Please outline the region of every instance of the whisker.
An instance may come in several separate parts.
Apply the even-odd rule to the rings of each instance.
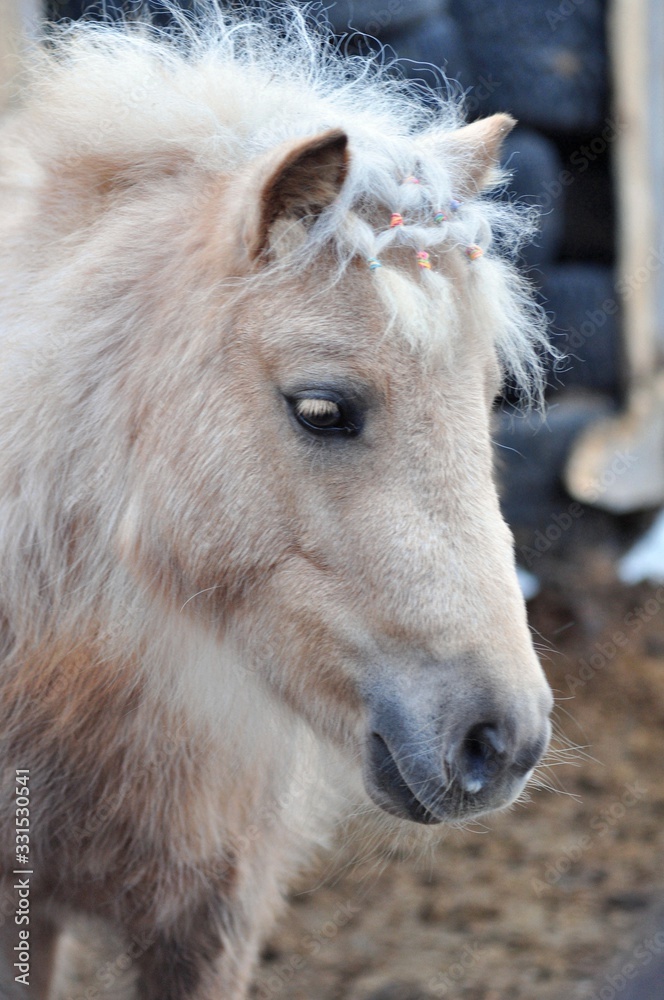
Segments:
[[[216,585],[211,587],[203,589],[195,593],[188,598],[184,603],[179,610],[179,613],[182,613],[187,604],[194,599],[202,594],[214,591],[220,589],[220,585]]]

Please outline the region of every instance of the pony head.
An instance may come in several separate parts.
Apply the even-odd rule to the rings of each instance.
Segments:
[[[36,273],[31,323],[33,352],[58,333],[58,355],[24,375],[26,415],[40,459],[32,471],[35,533],[52,562],[67,560],[69,574],[44,572],[73,621],[116,615],[115,648],[135,651],[148,684],[161,691],[171,673],[209,719],[217,713],[232,734],[232,703],[240,688],[259,689],[359,765],[368,798],[392,815],[422,823],[464,819],[507,804],[519,794],[548,742],[551,696],[532,645],[516,575],[511,535],[500,514],[492,470],[491,407],[506,371],[536,395],[543,323],[508,255],[529,228],[523,213],[485,195],[496,187],[500,142],[513,123],[505,114],[460,127],[452,105],[426,109],[398,80],[312,49],[294,15],[281,35],[219,19],[209,38],[169,44],[145,31],[71,29],[16,129],[30,164],[25,211],[42,215],[34,240],[8,241],[4,250],[19,281]],[[190,620],[221,650],[216,669],[205,673],[159,646],[159,632],[175,634]],[[221,651],[233,649],[232,668]]]

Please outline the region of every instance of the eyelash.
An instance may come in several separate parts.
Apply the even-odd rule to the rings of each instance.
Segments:
[[[353,407],[336,393],[302,393],[288,399],[293,415],[298,424],[308,433],[317,437],[356,437],[361,431],[361,422]],[[318,415],[323,418],[327,414],[333,415],[329,408],[324,406],[325,402],[338,410],[338,416],[333,424],[325,424],[323,420],[318,424],[314,421],[317,415],[314,411],[305,415],[306,403],[313,404],[317,402],[322,404]]]

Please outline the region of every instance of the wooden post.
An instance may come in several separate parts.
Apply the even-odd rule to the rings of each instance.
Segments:
[[[618,214],[618,249],[617,288],[622,300],[624,348],[627,388],[626,413],[590,427],[575,444],[565,474],[567,489],[578,499],[617,513],[664,504],[664,5],[661,0],[612,0],[609,26],[616,118],[618,125],[615,155]]]
[[[626,335],[625,346],[631,384],[635,387],[648,383],[661,360],[664,342],[664,7],[660,0],[614,0],[610,25],[616,115],[621,126],[616,149],[616,189],[619,211],[618,245],[619,249],[618,278],[624,288],[623,309]]]

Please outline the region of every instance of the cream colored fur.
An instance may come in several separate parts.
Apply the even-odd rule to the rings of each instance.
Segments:
[[[488,659],[487,683],[529,719],[549,697],[528,634],[511,548],[493,487],[489,416],[501,369],[537,397],[543,325],[527,288],[504,255],[529,233],[529,219],[513,206],[484,198],[507,118],[464,131],[451,104],[426,111],[405,85],[363,59],[347,62],[313,36],[295,9],[274,25],[229,21],[211,3],[205,24],[173,40],[142,25],[70,27],[34,58],[22,109],[3,126],[0,183],[0,558],[2,851],[12,844],[13,769],[32,770],[34,905],[51,916],[74,911],[101,915],[135,941],[146,999],[238,1000],[246,995],[257,950],[293,874],[345,814],[376,814],[359,781],[366,721],[360,689],[378,662],[403,663],[406,678],[416,650],[444,661],[470,648]],[[307,452],[287,418],[282,397],[292,385],[327,379],[332,372],[369,384],[375,392],[363,441],[336,466],[321,450]],[[309,140],[333,129],[348,136],[348,168],[341,167],[335,196],[302,212],[268,202],[269,181],[300,148],[306,171]],[[184,958],[165,988],[155,986],[153,964],[191,953],[201,965],[191,986]],[[473,702],[473,677],[446,681],[460,708]],[[250,235],[268,217],[269,247],[252,256]],[[417,269],[416,250],[431,253],[432,271]],[[471,263],[464,249],[477,242],[485,256]],[[403,213],[405,226],[389,228],[391,212]]]

